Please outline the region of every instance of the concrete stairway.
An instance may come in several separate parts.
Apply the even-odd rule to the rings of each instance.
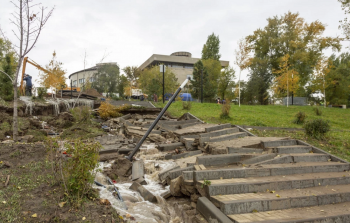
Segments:
[[[206,197],[225,215],[233,222],[333,222],[350,222],[350,164],[320,150],[297,140],[279,140],[275,141],[262,142],[260,148],[241,148],[229,147],[227,157],[215,156],[201,157],[196,161],[206,165],[213,163],[221,163],[226,164],[233,160],[238,164],[229,168],[215,167],[207,170],[187,171],[182,172],[185,183],[193,183],[202,196]]]

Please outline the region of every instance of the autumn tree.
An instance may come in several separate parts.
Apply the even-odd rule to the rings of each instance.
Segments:
[[[235,71],[235,70],[230,67],[226,67],[226,68],[222,70],[218,80],[218,95],[223,99],[225,99],[229,94],[229,99],[232,99],[234,85]]]
[[[221,56],[219,53],[220,47],[220,43],[219,36],[215,36],[215,35],[213,32],[212,34],[208,36],[207,40],[203,47],[202,52],[202,60],[212,59],[215,60],[219,61]]]
[[[66,85],[66,76],[65,78],[66,71],[62,68],[63,63],[58,61],[57,60],[56,53],[54,50],[53,55],[53,56],[48,65],[44,66],[48,72],[41,72],[40,75],[40,84],[45,87],[45,88],[50,89],[54,92],[58,90],[59,89],[63,89]]]
[[[158,96],[162,94],[163,76],[159,69],[159,66],[152,66],[154,67],[144,69],[141,73],[139,79],[140,88],[141,88],[143,92],[149,95],[157,94]],[[165,93],[174,93],[178,87],[179,85],[177,81],[177,79],[175,75],[171,70],[172,69],[166,69],[165,74],[164,72],[165,80]]]
[[[287,99],[287,108],[289,105],[289,93],[292,92],[296,92],[299,87],[298,84],[299,79],[299,75],[297,71],[293,68],[290,67],[289,60],[290,56],[287,54],[281,58],[280,66],[278,70],[273,70],[273,71],[276,76],[273,85],[274,94],[280,97],[285,95],[286,93]]]
[[[139,67],[133,66],[128,66],[124,68],[123,69],[124,73],[125,73],[128,80],[134,84],[137,84],[137,81],[140,76],[141,72],[138,68]]]
[[[0,69],[0,72],[4,74],[10,78],[12,82],[14,95],[13,112],[13,137],[14,141],[18,140],[18,84],[18,80],[19,74],[24,57],[32,50],[37,42],[42,31],[48,20],[52,14],[54,7],[45,15],[45,7],[41,6],[41,4],[34,4],[29,0],[18,0],[16,1],[12,1],[12,3],[17,10],[13,13],[12,12],[13,18],[9,20],[16,28],[12,30],[18,42],[11,41],[14,45],[15,49],[15,53],[18,60],[16,65],[16,69],[13,77]],[[3,35],[4,39],[9,40],[5,36],[3,31],[0,27],[1,34]],[[35,7],[39,7],[37,12]]]
[[[121,81],[120,69],[118,65],[119,64],[105,63],[103,64],[99,64],[97,68],[97,73],[94,74],[94,81],[92,84],[92,88],[96,89],[99,93],[106,93],[107,97],[111,97],[114,93],[117,93],[118,87],[122,80]]]
[[[273,81],[277,73],[272,71],[280,70],[280,62],[282,57],[288,54],[289,58],[288,65],[299,73],[299,86],[297,94],[301,95],[305,94],[304,89],[305,84],[310,80],[313,70],[324,50],[331,48],[333,50],[340,50],[341,46],[339,38],[335,38],[324,36],[323,35],[326,26],[319,21],[308,23],[296,13],[289,12],[280,17],[277,16],[267,19],[268,23],[264,28],[256,30],[253,34],[246,37],[247,44],[254,56],[251,61],[249,68],[253,67],[257,68],[259,64],[265,64],[267,65],[264,73],[258,72],[262,75],[267,77],[260,77],[269,81]],[[256,76],[256,74],[252,75],[254,70],[250,69],[251,77]]]
[[[330,82],[332,82],[330,78],[328,76],[331,71],[332,67],[333,69],[332,61],[325,57],[321,57],[315,67],[315,71],[311,82],[312,84],[311,88],[312,88],[314,92],[318,91],[322,93],[323,94],[324,102],[324,107],[328,106],[327,105],[326,102],[326,88],[333,83]]]
[[[241,89],[240,85],[241,81],[240,82],[241,74],[242,70],[246,69],[249,65],[250,61],[250,55],[249,57],[250,49],[248,46],[248,42],[244,39],[240,39],[238,43],[238,48],[239,49],[235,50],[235,64],[239,67],[238,86],[238,91],[239,99],[238,98],[239,106],[240,107],[241,98],[240,89]]]

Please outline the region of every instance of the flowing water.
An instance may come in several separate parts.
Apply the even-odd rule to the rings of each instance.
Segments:
[[[170,185],[165,187],[160,184],[158,176],[159,172],[165,170],[169,169],[177,165],[173,160],[157,160],[162,154],[156,149],[154,144],[149,144],[142,147],[137,158],[141,158],[144,160],[145,168],[145,179],[148,184],[143,186],[149,191],[157,197],[157,203],[153,203],[144,200],[142,196],[137,192],[129,189],[132,183],[115,183],[127,207],[127,211],[124,205],[112,195],[110,189],[106,188],[98,187],[100,189],[100,197],[104,199],[108,199],[113,207],[123,216],[131,216],[135,218],[136,222],[151,223],[156,223],[160,222],[169,223],[178,223],[182,221],[177,217],[173,206],[169,205],[161,196],[161,194],[169,190]],[[97,181],[106,185],[104,174],[98,173],[96,177]],[[107,163],[100,163],[100,168],[111,166]]]
[[[32,115],[33,111],[33,106],[35,105],[33,101],[32,102],[32,97],[28,96],[20,96],[20,98],[19,99],[24,102],[26,106],[25,113],[26,114]]]

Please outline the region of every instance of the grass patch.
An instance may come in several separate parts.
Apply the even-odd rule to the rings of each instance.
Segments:
[[[94,138],[103,134],[103,131],[101,127],[98,123],[93,123],[89,124],[85,123],[78,123],[69,128],[64,130],[60,137],[63,139],[78,139],[76,138],[83,139],[89,139]]]

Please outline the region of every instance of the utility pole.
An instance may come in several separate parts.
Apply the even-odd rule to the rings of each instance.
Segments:
[[[72,98],[72,79],[70,84],[71,86],[71,100]]]
[[[201,75],[201,103],[203,103],[203,70],[202,68]]]

